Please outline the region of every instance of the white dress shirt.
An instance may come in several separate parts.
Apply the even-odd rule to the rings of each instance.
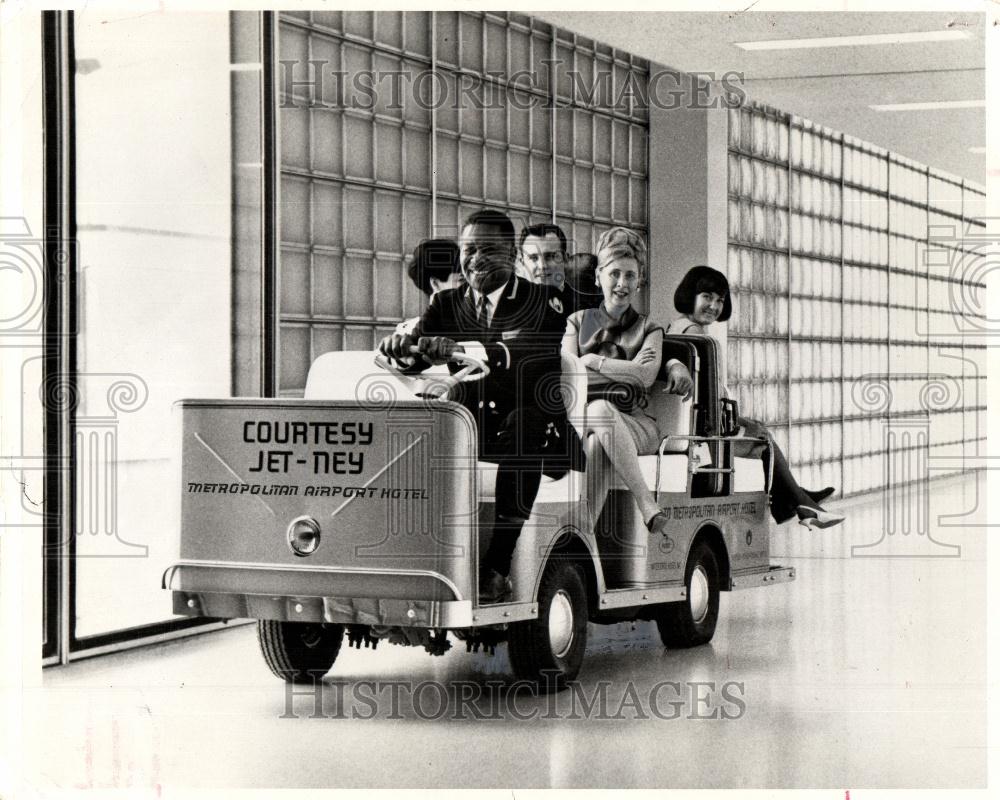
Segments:
[[[487,328],[491,325],[500,298],[509,285],[509,281],[486,295],[488,301],[487,310]],[[476,341],[463,341],[459,343],[467,354],[488,363],[488,357],[484,346]],[[484,294],[470,287],[469,288],[478,315],[482,295]],[[510,356],[506,346],[502,342],[498,342],[506,354],[506,360],[505,369],[510,367]]]

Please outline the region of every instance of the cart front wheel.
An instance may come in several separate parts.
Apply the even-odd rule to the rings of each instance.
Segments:
[[[563,690],[577,675],[582,664],[586,647],[588,613],[587,590],[583,574],[577,563],[550,561],[544,572],[539,590],[539,615],[537,619],[511,625],[508,643],[509,658],[515,675],[543,693]]]
[[[708,643],[713,638],[719,611],[719,573],[717,561],[713,549],[703,540],[692,549],[685,572],[685,584],[687,599],[679,602],[664,604],[656,618],[658,630],[664,645],[673,648],[688,648]]]
[[[330,670],[338,656],[344,635],[344,626],[339,624],[295,622],[267,620],[259,620],[257,628],[258,640],[264,660],[273,673],[287,682],[300,683],[317,681]]]

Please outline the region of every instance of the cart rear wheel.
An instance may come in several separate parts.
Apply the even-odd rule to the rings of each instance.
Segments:
[[[520,679],[528,682],[539,691],[545,693],[563,690],[577,675],[582,664],[586,647],[588,612],[587,591],[583,573],[577,564],[566,561],[550,561],[543,574],[539,591],[539,615],[537,619],[511,625],[508,641],[509,656],[514,673]]]
[[[276,621],[271,620],[259,620],[257,628],[258,640],[265,662],[274,674],[288,682],[315,682],[328,672],[333,665],[339,653],[344,635],[344,626],[339,624]]]
[[[708,643],[713,638],[719,611],[719,573],[717,561],[713,549],[703,540],[697,544],[690,553],[685,573],[686,600],[662,605],[656,619],[659,632],[664,645],[675,648],[688,648]]]

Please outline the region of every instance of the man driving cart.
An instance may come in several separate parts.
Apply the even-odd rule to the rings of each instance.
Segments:
[[[513,274],[516,251],[514,224],[503,212],[482,209],[465,220],[459,241],[461,268],[468,286],[439,292],[409,335],[394,334],[382,340],[378,350],[416,372],[432,364],[444,363],[456,352],[475,356],[488,365],[490,371],[483,381],[459,384],[451,397],[468,409],[477,423],[479,458],[497,464],[495,516],[491,541],[481,565],[479,603],[497,603],[506,600],[511,590],[509,574],[516,541],[531,511],[543,473],[558,480],[570,469],[583,470],[584,452],[577,433],[568,422],[559,390],[560,351],[565,322],[544,286],[528,282]]]

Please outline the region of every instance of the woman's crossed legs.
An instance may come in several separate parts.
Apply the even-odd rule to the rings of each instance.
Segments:
[[[640,452],[635,436],[624,418],[624,414],[607,400],[594,400],[587,405],[587,425],[594,433],[615,470],[631,492],[638,505],[642,520],[648,524],[651,518],[662,511],[646,484],[638,459]],[[596,478],[591,487],[595,519],[599,517],[604,505],[611,478],[592,464],[589,472]]]

